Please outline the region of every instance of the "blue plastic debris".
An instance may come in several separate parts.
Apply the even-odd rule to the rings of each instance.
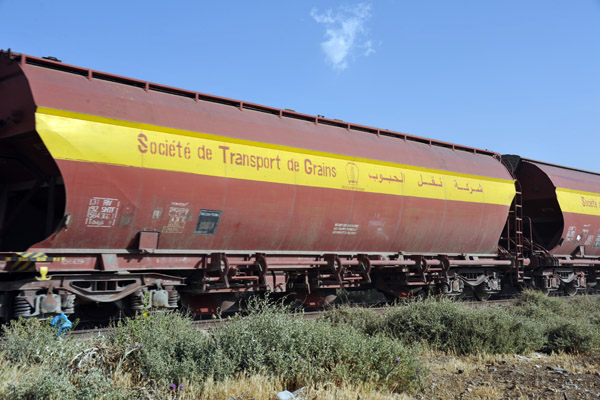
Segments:
[[[63,314],[55,316],[51,321],[51,325],[59,329],[58,330],[57,336],[61,336],[72,327],[72,323],[64,313]]]

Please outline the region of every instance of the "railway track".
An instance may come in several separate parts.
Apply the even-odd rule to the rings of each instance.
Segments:
[[[113,327],[98,327],[100,328],[82,329],[77,329],[69,332],[67,336],[85,339],[87,339],[108,334],[115,328]],[[192,321],[193,326],[200,330],[208,331],[219,328],[231,321],[231,315],[227,317]],[[500,299],[483,302],[479,301],[464,301],[463,304],[469,307],[500,307],[512,305],[517,299],[514,298],[510,299]],[[322,310],[320,311],[306,311],[298,313],[303,319],[310,320],[318,318],[329,310]],[[394,306],[391,305],[370,307],[369,310],[382,314]]]
[[[479,308],[484,307],[503,307],[515,304],[520,299],[517,297],[484,301],[466,300],[460,302],[467,307]],[[219,328],[228,323],[235,314],[226,317],[191,321],[193,326],[200,330],[208,331]],[[97,327],[99,328],[81,329],[77,329],[69,332],[67,336],[86,339],[108,334],[115,328],[112,327]],[[318,318],[329,310],[320,310],[318,311],[305,311],[297,313],[304,319],[309,320]],[[367,308],[379,314],[384,313],[395,305],[379,305]],[[579,298],[581,296],[559,296],[569,301]],[[593,298],[598,298],[600,294],[595,293],[584,295]]]

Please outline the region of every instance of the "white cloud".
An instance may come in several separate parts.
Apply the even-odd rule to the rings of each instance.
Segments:
[[[372,47],[372,43],[369,39],[369,41],[367,41],[361,46],[364,50],[363,56],[369,56],[370,54],[375,53],[375,51]]]
[[[320,15],[315,7],[311,11],[311,15],[316,22],[324,25],[326,29],[325,34],[325,41],[321,43],[321,47],[326,56],[327,61],[331,63],[334,69],[343,70],[348,67],[348,58],[354,55],[357,49],[362,50],[362,56],[368,56],[375,52],[371,41],[367,40],[361,44],[357,44],[357,41],[367,34],[367,30],[365,26],[366,21],[370,18],[371,4],[360,3],[354,6],[339,7],[335,14],[332,10],[328,10]]]

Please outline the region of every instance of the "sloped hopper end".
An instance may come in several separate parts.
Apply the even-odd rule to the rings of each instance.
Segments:
[[[16,63],[0,55],[0,252],[24,251],[33,245],[51,236],[59,227],[65,212],[65,190],[58,167],[35,130],[35,107],[27,81]]]
[[[559,243],[564,227],[564,219],[556,195],[556,189],[547,174],[534,164],[525,161],[521,161],[516,169],[516,176],[521,185],[523,204],[523,216],[531,218],[532,231],[531,233],[534,241],[549,250],[555,248]],[[529,235],[529,224],[524,220],[525,235]]]
[[[65,211],[65,194],[64,185],[58,169],[54,161],[46,150],[41,140],[35,132],[31,132],[0,140],[0,251],[22,251],[52,235],[59,225]]]

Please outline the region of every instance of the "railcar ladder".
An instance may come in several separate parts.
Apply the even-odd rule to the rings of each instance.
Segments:
[[[525,259],[524,246],[524,238],[523,236],[524,226],[522,189],[516,174],[521,162],[521,157],[513,155],[503,155],[500,159],[507,169],[515,181],[515,188],[516,190],[514,200],[511,206],[506,226],[506,236],[503,241],[506,245],[506,249],[515,262],[512,272],[516,282],[521,283],[524,281],[524,263]],[[532,246],[532,241],[529,239],[529,245]]]
[[[509,230],[509,242],[511,242],[515,248],[511,249],[515,258],[515,262],[514,271],[518,282],[523,282],[524,270],[523,232],[523,219],[522,196],[521,186],[517,180],[516,185],[516,191],[512,213],[512,223]]]

